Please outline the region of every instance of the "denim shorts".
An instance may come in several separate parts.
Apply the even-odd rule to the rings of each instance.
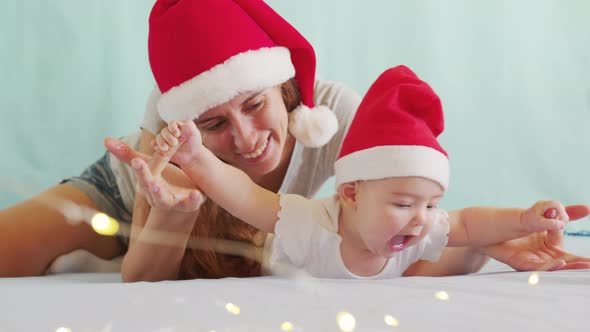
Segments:
[[[117,181],[110,164],[110,153],[106,152],[102,157],[83,171],[81,175],[62,180],[60,184],[66,183],[75,186],[89,196],[94,202],[99,210],[118,220],[120,222],[131,223],[131,212],[126,207],[124,203],[118,186]],[[128,238],[119,237],[123,244],[127,246]]]

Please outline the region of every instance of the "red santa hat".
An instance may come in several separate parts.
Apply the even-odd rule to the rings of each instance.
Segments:
[[[195,119],[209,109],[226,102],[243,92],[256,91],[278,85],[294,77],[299,87],[302,104],[289,114],[289,130],[294,137],[306,146],[317,147],[327,143],[337,130],[337,120],[332,111],[323,105],[314,107],[313,94],[316,61],[313,47],[298,31],[261,0],[157,0],[150,14],[148,47],[151,69],[162,95],[157,102],[157,110],[164,121]]]
[[[392,177],[417,176],[427,178],[437,182],[446,190],[449,182],[449,163],[447,154],[437,141],[437,137],[444,129],[443,113],[440,99],[428,84],[417,77],[415,73],[405,66],[398,66],[387,70],[372,84],[359,107],[343,143],[340,155],[335,164],[336,185],[359,180],[371,180]]]

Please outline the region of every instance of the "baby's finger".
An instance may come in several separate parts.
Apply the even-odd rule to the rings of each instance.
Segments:
[[[186,120],[179,124],[179,129],[180,133],[179,138],[180,141],[184,141],[191,137],[196,135],[200,135],[200,134],[194,122],[190,120]]]
[[[554,201],[553,204],[555,204],[555,207],[557,211],[557,217],[554,219],[558,219],[561,220],[566,223],[569,222],[569,217],[567,213],[565,208],[561,202]]]
[[[558,219],[566,222],[569,221],[569,218],[565,208],[561,202],[553,200],[549,200],[547,201],[543,201],[539,203],[538,208],[540,209],[543,216],[550,219]]]
[[[163,136],[163,133],[167,132],[166,128],[165,130],[162,130],[162,132],[156,136],[156,143],[159,150],[164,151],[164,152],[169,150],[170,148],[170,146]]]
[[[557,219],[541,218],[537,224],[533,227],[535,232],[548,230],[552,231],[553,230],[561,230],[565,227],[565,222],[561,220]]]
[[[160,176],[163,169],[167,166],[171,159],[178,149],[179,145],[170,148],[166,151],[161,150],[160,148],[156,149],[154,153],[148,163],[149,168],[154,176]],[[158,139],[162,140],[159,134],[156,138],[158,148],[160,145]]]
[[[161,131],[161,136],[164,140],[168,146],[168,148],[171,148],[175,146],[179,143],[177,138],[175,137],[173,133],[171,133],[169,129],[167,129]]]
[[[168,124],[168,128],[171,133],[177,138],[179,137],[181,132],[180,129],[180,122],[177,121],[173,121]]]

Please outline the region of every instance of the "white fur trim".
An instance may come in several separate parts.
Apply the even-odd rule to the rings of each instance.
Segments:
[[[301,105],[289,113],[289,132],[301,143],[305,146],[314,148],[319,147],[327,143],[338,130],[338,121],[332,110],[325,106],[320,105],[311,109],[305,105]]]
[[[158,111],[163,120],[167,122],[174,120],[193,120],[209,109],[224,103],[230,100],[239,94],[248,91],[255,91],[271,87],[284,82],[295,76],[295,69],[291,61],[289,50],[283,46],[248,51],[238,54],[185,82],[171,89],[162,95],[158,103]]]
[[[148,99],[146,105],[146,112],[152,113],[154,114],[158,114],[157,107],[158,102],[161,97],[161,93],[157,85],[155,85],[148,97]]]
[[[373,180],[391,177],[417,176],[437,181],[446,191],[449,183],[450,165],[447,157],[439,151],[429,147],[413,145],[415,146],[379,146],[356,152],[350,154],[337,160],[335,164],[336,188],[341,184],[358,180]]]

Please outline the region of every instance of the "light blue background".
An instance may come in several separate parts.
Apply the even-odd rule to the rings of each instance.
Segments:
[[[590,2],[583,0],[502,0],[486,1],[458,0],[369,0],[363,1],[315,0],[267,1],[298,28],[315,46],[318,59],[318,76],[343,82],[362,94],[384,68],[405,63],[432,85],[442,98],[446,114],[446,130],[440,140],[450,154],[452,166],[451,186],[442,206],[449,209],[474,205],[527,206],[539,199],[553,198],[568,203],[590,203],[589,141],[590,101],[590,39],[588,18]],[[0,208],[13,204],[68,177],[79,173],[103,153],[102,139],[107,136],[121,136],[138,129],[147,96],[153,84],[147,57],[147,19],[153,0],[21,0],[0,2],[1,99],[0,148],[2,152],[0,179]],[[327,195],[332,188],[330,182],[320,194]]]

